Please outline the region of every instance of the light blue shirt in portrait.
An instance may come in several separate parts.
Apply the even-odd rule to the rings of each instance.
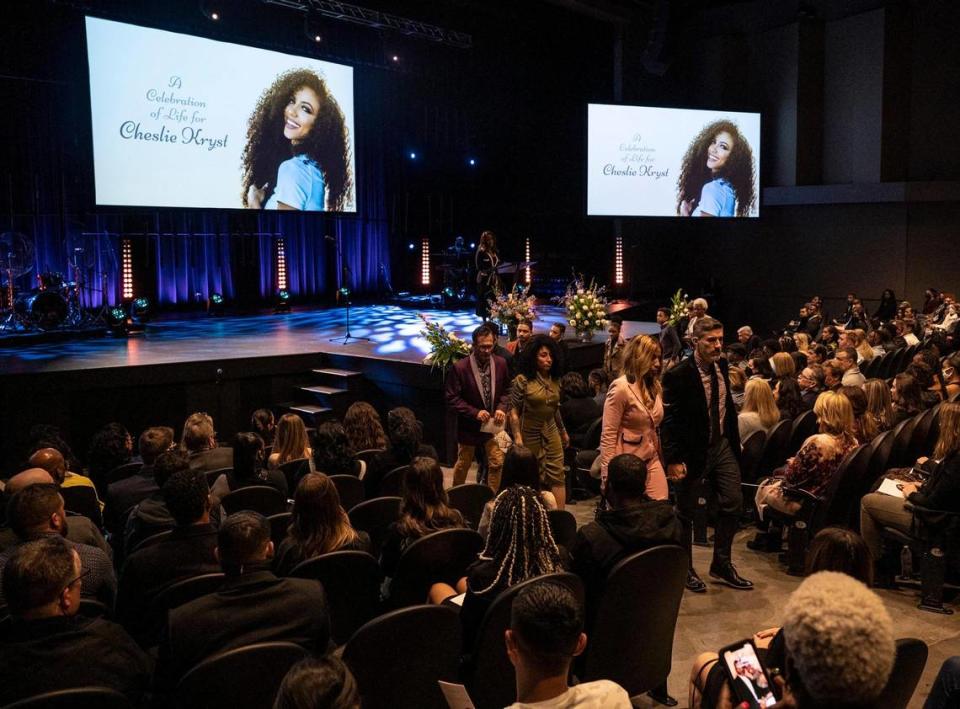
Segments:
[[[296,209],[306,211],[325,211],[325,186],[322,173],[315,163],[305,156],[301,154],[282,162],[279,166],[275,189],[265,205],[265,209],[278,209],[278,201]]]
[[[692,211],[692,216],[702,216],[702,212],[719,217],[731,217],[735,216],[736,197],[732,185],[723,178],[717,178],[707,183],[703,186],[698,206]]]

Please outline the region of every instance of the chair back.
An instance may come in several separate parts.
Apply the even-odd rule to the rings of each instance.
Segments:
[[[279,468],[284,475],[287,482],[288,490],[292,496],[301,477],[309,471],[309,459],[304,458],[291,460],[279,465]]]
[[[883,360],[886,354],[879,356],[874,356],[861,368],[861,372],[866,379],[874,378],[879,371]]]
[[[871,458],[868,464],[868,471],[867,475],[870,479],[871,483],[879,478],[887,470],[890,456],[895,437],[896,429],[892,429],[882,433],[873,440]]]
[[[364,462],[369,469],[370,462],[379,455],[385,453],[385,449],[367,449],[359,451],[355,454],[355,458]]]
[[[793,422],[790,440],[787,449],[788,457],[799,450],[805,440],[819,431],[816,416],[813,410],[808,410],[799,415]]]
[[[887,683],[874,705],[886,709],[906,709],[920,680],[928,658],[928,646],[924,641],[913,638],[902,638],[896,640],[896,654],[893,669]]]
[[[786,420],[779,422],[768,432],[756,471],[757,478],[770,475],[776,468],[783,464],[788,456],[796,452],[787,450],[792,432],[792,421]]]
[[[348,511],[348,516],[352,526],[356,529],[367,532],[371,539],[371,553],[377,558],[390,526],[399,518],[401,498],[396,496],[371,498],[359,504]]]
[[[859,514],[860,497],[855,497],[855,492],[869,463],[873,448],[869,444],[859,446],[847,453],[839,465],[826,489],[817,517],[810,532],[814,533],[824,526],[833,525],[848,526],[854,513]]]
[[[757,477],[757,470],[767,437],[766,432],[762,430],[757,430],[752,433],[742,442],[741,465],[741,478],[743,482],[755,482]]]
[[[44,693],[9,704],[4,705],[4,709],[131,709],[133,705],[129,701],[121,692],[105,687],[82,687]]]
[[[932,452],[932,446],[928,448],[927,443],[930,431],[939,415],[940,404],[937,405],[921,413],[913,431],[906,456],[912,465],[919,456],[926,455],[929,457]]]
[[[577,525],[577,521],[575,516],[567,510],[548,510],[547,514],[551,530],[555,543],[562,546],[569,550],[572,548],[576,539]]]
[[[465,483],[451,488],[447,491],[449,503],[451,507],[460,511],[468,525],[473,529],[477,529],[484,507],[494,496],[493,490],[485,484],[475,483]]]
[[[894,429],[893,441],[890,455],[887,463],[887,467],[900,467],[912,465],[916,460],[907,460],[907,456],[912,438],[919,419],[925,412],[921,413],[909,418],[897,425]]]
[[[131,554],[142,549],[153,546],[162,542],[169,538],[173,530],[171,528],[153,533],[137,542],[131,550]]]
[[[171,584],[159,592],[152,601],[149,612],[152,617],[158,619],[161,623],[160,628],[165,624],[166,613],[191,601],[218,590],[224,579],[224,573],[211,573],[188,578]]]
[[[223,497],[221,504],[226,512],[230,514],[244,510],[249,510],[257,512],[265,516],[269,516],[287,511],[287,501],[284,495],[275,488],[264,485],[254,485],[237,489]]]
[[[341,474],[329,476],[329,478],[336,488],[340,499],[341,506],[345,511],[353,508],[364,500],[364,484],[357,476]]]
[[[203,472],[209,489],[212,488],[217,479],[222,475],[233,473],[233,467],[226,467],[214,470],[207,471]]]
[[[266,517],[270,525],[271,535],[271,539],[273,542],[276,549],[287,535],[287,531],[292,519],[292,513],[288,512],[282,512]]]
[[[337,551],[305,560],[292,569],[289,576],[300,578],[314,579],[321,582],[325,591],[330,612],[332,637],[338,645],[345,643],[356,630],[375,616],[379,606],[382,575],[377,560],[368,553],[359,551]]]
[[[99,529],[103,529],[103,519],[98,498],[95,488],[86,486],[60,487],[60,493],[64,501],[64,506],[66,510],[86,517],[92,521]]]
[[[294,643],[286,642],[265,642],[233,649],[212,656],[202,661],[186,673],[176,687],[177,706],[183,709],[235,709],[239,707],[271,707],[283,679],[292,666],[309,655],[304,648]]]
[[[399,559],[396,571],[390,583],[390,606],[397,608],[426,602],[431,585],[438,582],[443,582],[453,586],[464,576],[467,568],[477,557],[483,546],[482,537],[475,531],[468,528],[454,528],[441,530],[417,539],[404,550]]]
[[[106,478],[106,482],[108,485],[130,477],[140,471],[143,465],[141,461],[132,461],[116,467],[107,473]]]
[[[609,679],[621,685],[631,697],[666,683],[671,668],[674,633],[685,585],[689,563],[686,551],[680,546],[662,545],[629,556],[615,566],[607,578],[600,598],[587,649],[584,680]],[[650,584],[652,578],[657,578],[657,583]]]
[[[402,494],[404,479],[409,467],[407,464],[393,469],[386,473],[380,482],[378,490],[378,495],[382,497],[385,496],[401,496]]]
[[[896,351],[890,372],[888,376],[891,377],[903,371],[906,367],[908,362],[909,347],[905,347]]]
[[[419,605],[387,613],[365,624],[347,642],[342,656],[357,681],[363,709],[447,709],[447,704],[439,687],[438,680],[457,682],[462,633],[458,610],[447,606]],[[410,661],[397,661],[404,658]]]
[[[497,595],[485,614],[479,628],[474,646],[471,650],[473,664],[467,682],[469,694],[477,707],[503,707],[512,704],[516,698],[515,670],[507,655],[504,640],[504,633],[510,626],[510,618],[513,601],[522,590],[532,584],[543,581],[554,581],[567,586],[576,597],[583,608],[585,594],[582,582],[577,575],[569,573],[555,573],[532,578],[506,589]]]
[[[600,439],[602,428],[602,417],[599,417],[590,424],[583,435],[582,442],[582,450],[598,449],[600,444]]]

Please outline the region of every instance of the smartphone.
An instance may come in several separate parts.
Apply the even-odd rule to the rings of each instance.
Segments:
[[[747,639],[722,648],[719,652],[720,662],[726,673],[733,695],[737,698],[735,704],[745,702],[753,709],[773,706],[778,701],[773,693],[773,682],[760,661],[753,640]]]

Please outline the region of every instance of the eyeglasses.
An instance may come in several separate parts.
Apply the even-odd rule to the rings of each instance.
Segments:
[[[66,590],[70,589],[76,584],[91,573],[91,568],[83,571],[76,577],[70,581],[61,589],[61,593]]]

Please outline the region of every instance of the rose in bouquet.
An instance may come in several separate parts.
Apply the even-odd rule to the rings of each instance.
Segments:
[[[584,339],[590,339],[597,330],[601,330],[605,326],[607,310],[606,288],[596,284],[592,279],[588,286],[580,275],[575,280],[567,286],[566,293],[556,299],[566,310],[567,321],[570,327],[574,328],[578,336]]]
[[[490,308],[490,319],[514,332],[519,322],[523,320],[532,321],[536,320],[535,297],[530,294],[530,285],[522,287],[518,285],[516,288],[506,293],[495,291],[495,298],[489,302]]]

